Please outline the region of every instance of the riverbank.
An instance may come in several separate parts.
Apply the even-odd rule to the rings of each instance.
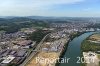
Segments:
[[[69,58],[70,58],[69,62],[67,63],[60,63],[59,66],[80,66],[80,63],[77,63],[78,59],[77,57],[79,57],[81,53],[80,54],[81,50],[80,52],[81,48],[81,44],[83,41],[85,39],[92,34],[94,33],[92,32],[87,32],[85,33],[84,33],[79,36],[75,38],[71,41],[70,41],[68,45],[67,50],[64,55],[63,58],[66,58],[64,57]]]
[[[59,57],[59,58],[63,58],[63,55],[64,57],[66,50],[67,52],[67,46],[68,48],[69,42],[70,42],[75,38],[85,33],[86,32],[79,32],[75,34],[73,34],[71,35],[69,40],[64,46],[64,48],[61,53]],[[55,66],[59,66],[60,63],[57,62]],[[61,61],[61,60],[62,59],[58,60]]]
[[[100,33],[99,34],[98,33],[95,33],[91,35],[88,37],[82,42],[82,45],[81,45],[81,57],[84,57],[83,52],[86,54],[86,53],[90,53],[91,52],[92,54],[96,54],[94,56],[96,56],[94,60],[96,59],[97,60],[98,59],[99,60],[97,51],[100,51],[100,47],[99,44],[96,42],[100,40]],[[88,63],[81,63],[81,66],[91,66],[91,64]],[[98,61],[97,62],[95,61],[94,63],[92,63],[92,65],[95,65],[96,64],[96,66],[99,66],[99,62]],[[83,62],[85,60],[85,62],[86,62],[86,59],[85,58],[83,59]],[[91,59],[92,57],[89,56]],[[95,52],[95,53],[94,53]],[[87,55],[88,56],[88,55]],[[98,64],[98,65],[97,65]]]
[[[76,32],[78,33],[74,33],[70,35],[70,40],[72,40],[77,37],[87,32]]]
[[[69,43],[70,42],[75,38],[85,33],[90,33],[88,32],[77,32],[79,33],[75,33],[70,36],[70,40],[64,45],[64,48],[59,57],[59,58],[63,58],[67,50]],[[61,64],[57,62],[55,66],[59,66]],[[61,61],[61,60],[62,59],[58,60]]]
[[[96,49],[98,47],[98,43],[95,42],[100,40],[96,40],[96,37],[99,37],[99,36],[93,37],[94,35],[97,35],[98,33],[95,33],[87,37],[85,40],[83,40],[82,44],[81,44],[81,50],[82,52],[88,52],[88,51],[97,51],[100,50],[100,49]],[[93,38],[92,37],[93,37]],[[99,39],[100,39],[100,38]],[[96,47],[97,46],[97,47]],[[96,47],[96,48],[95,48]]]
[[[64,46],[64,48],[60,54],[59,58],[62,58],[67,50],[68,44],[70,41],[70,39]],[[55,65],[55,66],[59,66],[60,63],[58,61]],[[61,62],[61,59],[57,60]]]
[[[84,46],[82,46],[87,39],[91,36],[95,34],[92,34],[89,36],[84,40],[83,41],[81,44],[81,56],[79,57],[83,57],[83,51],[82,47]],[[81,63],[81,65],[79,66],[86,66],[86,63]],[[83,60],[84,62],[84,59]]]

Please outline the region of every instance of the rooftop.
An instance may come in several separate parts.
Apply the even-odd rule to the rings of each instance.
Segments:
[[[8,56],[8,57],[4,59],[1,63],[7,64],[11,62],[15,57],[11,56]]]
[[[23,46],[31,44],[33,42],[30,40],[24,40],[22,41],[17,43],[17,45],[19,45]]]

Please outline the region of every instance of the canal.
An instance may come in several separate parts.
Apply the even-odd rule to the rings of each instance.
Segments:
[[[67,62],[69,63],[62,63],[58,66],[80,66],[80,63],[77,63],[78,60],[80,60],[76,57],[80,57],[81,51],[81,45],[82,41],[94,33],[95,32],[87,32],[89,33],[85,33],[81,35],[80,36],[75,38],[70,42],[69,43],[67,50],[65,53],[65,56],[64,54],[63,58],[67,57],[65,58],[69,58],[71,59]]]

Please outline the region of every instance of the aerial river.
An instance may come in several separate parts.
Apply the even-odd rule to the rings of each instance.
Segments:
[[[64,54],[63,58],[67,57],[65,58],[70,58],[70,60],[66,63],[62,63],[58,66],[81,66],[79,65],[81,64],[76,62],[80,59],[77,57],[80,57],[81,53],[81,45],[82,41],[94,33],[95,32],[87,32],[89,33],[85,33],[75,38],[70,42],[69,43],[67,50],[65,53],[65,56]]]

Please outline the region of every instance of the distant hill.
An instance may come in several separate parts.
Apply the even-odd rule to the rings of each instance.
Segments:
[[[31,21],[35,20],[33,21],[37,20],[35,21],[40,20],[41,21],[42,19],[42,21],[55,22],[100,22],[100,18],[98,17],[53,17],[39,16],[27,16],[23,17],[15,16],[7,16],[3,17],[5,16],[0,16],[1,20],[0,18],[0,21],[6,21],[4,20],[13,21],[28,21],[31,20]]]

